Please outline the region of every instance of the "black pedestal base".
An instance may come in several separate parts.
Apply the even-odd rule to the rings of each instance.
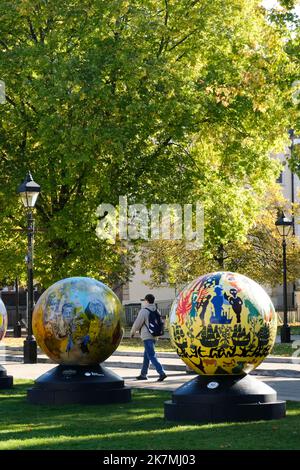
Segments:
[[[285,417],[286,406],[286,402],[277,400],[277,393],[271,387],[249,375],[243,376],[199,376],[180,387],[172,394],[172,401],[165,402],[165,418],[172,421],[218,422],[232,422],[279,419]]]
[[[0,365],[0,389],[8,389],[13,387],[13,376],[8,376],[6,370],[3,366]]]
[[[27,397],[29,402],[33,404],[45,404],[49,405],[72,404],[96,404],[123,403],[131,401],[131,389],[124,386],[124,380],[113,372],[100,365],[86,366],[75,366],[59,365],[41,376],[35,381],[34,387],[27,391]]]

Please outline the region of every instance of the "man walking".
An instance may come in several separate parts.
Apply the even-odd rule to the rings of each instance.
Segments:
[[[140,380],[147,380],[147,376],[150,362],[150,360],[159,375],[158,382],[162,381],[167,377],[162,366],[158,360],[155,351],[155,337],[150,333],[149,328],[149,316],[151,311],[156,311],[156,307],[154,303],[155,297],[151,294],[147,294],[143,300],[144,305],[139,312],[137,317],[132,327],[130,335],[132,339],[138,330],[142,339],[144,344],[144,356],[143,363],[140,375],[135,379]]]

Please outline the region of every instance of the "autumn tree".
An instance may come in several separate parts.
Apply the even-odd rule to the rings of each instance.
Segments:
[[[280,188],[273,186],[269,191],[265,200],[265,206],[254,221],[252,226],[244,240],[229,241],[223,245],[221,254],[218,246],[208,252],[205,248],[205,238],[203,249],[191,250],[184,241],[170,241],[164,240],[154,241],[144,246],[142,252],[142,269],[151,271],[151,286],[159,286],[163,281],[179,288],[199,276],[211,272],[223,270],[237,272],[246,275],[264,285],[275,286],[282,283],[282,239],[277,230],[275,224],[278,209],[288,209],[289,205],[280,192]],[[288,282],[294,282],[300,278],[300,242],[298,237],[291,234],[287,239],[287,274]],[[298,206],[295,211],[299,211]]]
[[[0,6],[0,77],[6,84],[6,103],[0,105],[0,198],[1,218],[0,277],[4,283],[24,271],[24,233],[17,230],[25,227],[24,217],[14,191],[29,169],[41,185],[42,193],[37,205],[37,225],[42,230],[37,233],[36,254],[36,279],[45,286],[59,278],[71,275],[90,275],[119,286],[131,275],[133,246],[129,248],[119,241],[112,246],[97,238],[95,231],[97,223],[96,209],[101,202],[117,204],[120,195],[127,195],[129,203],[186,202],[202,201],[206,211],[206,258],[214,248],[245,239],[269,182],[279,170],[278,165],[269,157],[270,151],[281,148],[289,122],[286,107],[292,65],[280,29],[266,18],[266,13],[258,0],[185,0],[137,1],[71,0],[64,1],[3,0]]]

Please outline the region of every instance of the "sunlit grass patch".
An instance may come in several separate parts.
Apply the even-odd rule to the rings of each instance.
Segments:
[[[179,450],[198,449],[300,449],[300,403],[289,403],[287,416],[284,420],[242,423],[201,424],[193,423],[174,423],[164,420],[164,401],[170,398],[170,392],[147,390],[133,390],[132,403],[92,406],[75,405],[65,406],[37,406],[29,404],[26,399],[26,390],[32,383],[28,381],[17,381],[13,390],[0,391],[0,449],[44,449],[88,449],[92,450],[135,449]]]

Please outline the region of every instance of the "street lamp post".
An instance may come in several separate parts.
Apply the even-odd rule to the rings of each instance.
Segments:
[[[295,134],[294,129],[289,129],[288,133],[291,141],[290,150],[290,155],[292,159],[293,157],[293,153],[295,145]],[[294,173],[291,169],[291,199],[292,207],[294,206],[295,200],[295,184]],[[293,214],[292,221],[292,225],[293,235],[295,235],[295,223],[294,216]]]
[[[18,189],[21,199],[27,211],[27,229],[28,249],[26,258],[27,268],[27,292],[28,296],[27,301],[27,336],[24,342],[24,363],[37,363],[37,344],[33,335],[32,328],[32,316],[34,305],[33,276],[33,252],[34,230],[34,220],[32,211],[34,207],[40,192],[40,186],[34,182],[31,174],[29,171],[25,179]]]
[[[280,212],[277,219],[275,224],[279,233],[282,238],[283,262],[283,296],[284,318],[283,325],[281,328],[281,343],[291,343],[290,327],[288,323],[288,316],[287,293],[287,274],[286,251],[286,237],[288,236],[293,225],[293,221],[285,217],[284,213]]]
[[[16,278],[15,283],[15,318],[14,333],[14,337],[21,337],[22,335],[22,318],[20,314],[19,307],[19,287],[18,278]]]

